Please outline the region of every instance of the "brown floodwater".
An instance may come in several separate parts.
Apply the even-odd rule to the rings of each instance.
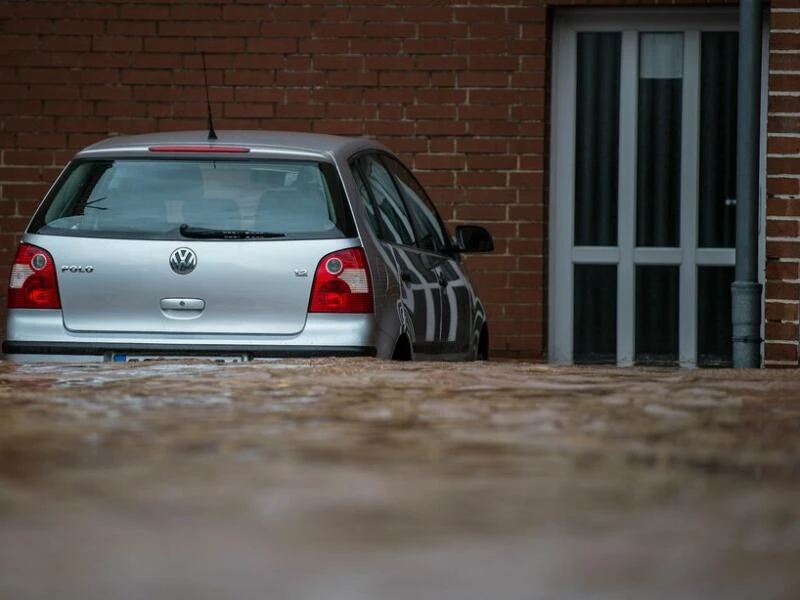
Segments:
[[[800,597],[800,378],[798,370],[694,370],[555,367],[525,362],[399,364],[369,359],[285,360],[223,365],[199,361],[82,365],[0,365],[0,599],[199,599],[241,598],[354,600],[383,599],[795,599]]]

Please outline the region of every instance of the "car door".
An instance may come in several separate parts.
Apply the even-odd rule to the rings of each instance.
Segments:
[[[423,188],[410,171],[399,161],[392,157],[382,156],[383,160],[393,177],[405,201],[417,239],[417,247],[424,253],[428,261],[433,267],[440,290],[441,297],[440,320],[440,351],[446,355],[465,355],[469,353],[474,319],[474,293],[464,272],[460,260],[452,250],[449,235],[440,216]]]
[[[409,316],[414,330],[411,337],[414,353],[419,357],[432,356],[441,352],[441,312],[442,296],[437,256],[419,247],[417,234],[402,195],[394,179],[377,153],[362,154],[353,161],[354,171],[368,191],[373,208],[374,226],[386,250],[391,253],[397,266],[401,284],[403,305]]]

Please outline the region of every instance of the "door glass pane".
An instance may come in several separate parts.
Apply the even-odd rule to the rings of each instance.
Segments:
[[[574,268],[574,314],[573,357],[575,363],[599,363],[616,364],[617,328],[617,265],[604,265],[576,264]]]
[[[732,334],[731,289],[735,269],[731,267],[699,267],[698,272],[698,367],[732,366]]]
[[[448,235],[437,212],[421,186],[407,169],[397,161],[384,156],[384,162],[395,177],[395,182],[405,198],[417,236],[417,246],[422,249],[437,252],[444,252],[448,247]]]
[[[621,34],[613,32],[580,32],[577,37],[576,129],[575,152],[575,244],[581,246],[615,246],[617,242],[617,213],[619,114],[620,88],[620,60]]]
[[[636,266],[635,364],[678,364],[679,277],[679,266]]]
[[[380,228],[385,240],[393,243],[411,246],[414,242],[414,232],[401,197],[394,183],[390,174],[378,158],[373,156],[363,156],[356,161],[356,165],[370,190],[376,204],[380,221]]]
[[[683,35],[679,33],[643,33],[640,37],[639,57],[636,209],[637,245],[651,247],[676,247],[679,241],[680,201],[681,125],[683,61]]]
[[[728,200],[736,198],[736,147],[738,36],[736,32],[706,32],[702,34],[701,59],[700,119],[699,212],[699,247],[735,247],[735,205]]]

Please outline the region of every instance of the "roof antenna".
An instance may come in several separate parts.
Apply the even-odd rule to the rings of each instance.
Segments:
[[[210,99],[205,56],[205,52],[202,52],[203,68],[207,100],[207,108],[208,134],[207,140],[217,140],[218,138],[214,129]]]

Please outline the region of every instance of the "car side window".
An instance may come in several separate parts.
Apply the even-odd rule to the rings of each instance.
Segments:
[[[384,160],[395,179],[397,186],[401,191],[410,210],[413,223],[417,233],[417,245],[422,249],[437,252],[442,252],[448,249],[449,245],[448,241],[449,237],[438,213],[422,187],[406,167],[396,159],[386,156]]]
[[[407,245],[413,245],[415,240],[414,230],[404,206],[402,198],[389,172],[376,156],[366,155],[358,158],[355,162],[355,167],[360,173],[375,202],[380,222],[380,229],[383,239],[392,243]]]
[[[375,234],[381,237],[381,230],[378,221],[378,216],[376,212],[375,206],[367,189],[367,185],[360,170],[351,165],[359,196],[364,207],[370,226]]]

